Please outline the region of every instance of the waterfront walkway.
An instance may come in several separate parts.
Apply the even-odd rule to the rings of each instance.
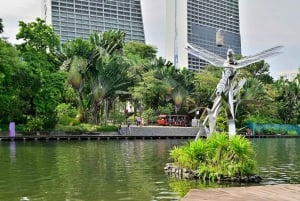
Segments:
[[[205,189],[201,190],[195,189],[190,190],[187,194],[181,201],[240,201],[300,201],[300,184],[282,184],[278,185],[256,186],[246,187],[242,187],[220,188]]]
[[[29,135],[18,133],[13,137],[9,136],[9,132],[4,132],[0,133],[0,141],[28,141],[59,140],[131,140],[140,139],[144,140],[151,139],[195,139],[198,132],[199,128],[191,127],[155,126],[141,126],[143,127],[133,125],[129,127],[123,125],[119,132],[94,132],[72,133],[58,132],[42,133],[33,135]],[[244,137],[251,138],[291,138],[300,137],[300,135],[295,136],[287,135],[253,135]],[[199,137],[205,137],[204,135]]]
[[[41,133],[38,135],[26,135],[18,133],[14,137],[10,137],[8,133],[0,135],[0,141],[42,141],[47,140],[45,141],[52,140],[133,140],[140,139],[144,140],[151,139],[149,140],[156,139],[194,139],[198,131],[198,128],[188,127],[173,127],[151,126],[147,126],[143,127],[137,126],[131,126],[128,128],[127,126],[123,126],[120,132],[100,132],[78,133],[51,132],[47,134]]]

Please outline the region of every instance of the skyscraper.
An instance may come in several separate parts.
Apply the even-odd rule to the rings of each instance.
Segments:
[[[180,67],[187,67],[192,70],[196,71],[200,68],[203,68],[208,63],[191,55],[188,55],[186,50],[184,49],[187,45],[187,43],[194,43],[216,54],[226,58],[226,53],[228,48],[233,49],[236,54],[241,54],[241,45],[239,21],[239,7],[238,0],[224,0],[220,1],[216,0],[167,0],[167,33],[166,56],[167,59],[172,61]],[[220,47],[216,45],[216,32],[221,29],[224,37],[224,45]]]
[[[65,42],[71,39],[80,37],[81,38],[87,39],[92,32],[106,31],[111,29],[124,31],[126,34],[126,41],[132,41],[130,40],[145,42],[141,5],[140,0],[42,0],[42,14],[47,23],[52,25],[55,31],[60,37],[61,42]]]

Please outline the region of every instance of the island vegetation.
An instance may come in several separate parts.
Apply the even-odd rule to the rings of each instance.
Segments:
[[[257,170],[254,149],[250,141],[240,135],[230,136],[225,133],[215,133],[207,139],[199,139],[195,141],[190,141],[182,146],[174,147],[170,152],[171,159],[174,161],[174,164],[167,164],[165,170],[172,175],[180,178],[197,179],[215,181],[228,181],[251,182],[258,182],[262,179],[257,175]]]

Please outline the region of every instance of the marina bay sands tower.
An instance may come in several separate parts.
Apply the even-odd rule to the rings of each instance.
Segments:
[[[92,32],[106,31],[111,29],[116,30],[120,30],[126,32],[126,41],[136,41],[145,42],[141,4],[140,0],[42,0],[42,17],[46,20],[47,24],[51,24],[53,27],[55,32],[60,36],[61,42],[65,42],[71,39],[80,37],[81,38],[87,39]]]
[[[174,64],[177,68],[186,67],[191,70],[197,71],[207,65],[207,62],[206,62],[188,54],[185,49],[188,43],[192,43],[200,46],[225,58],[226,56],[227,49],[230,48],[237,54],[241,54],[241,45],[239,21],[239,5],[238,0],[221,0],[223,1],[215,0],[166,0],[166,11],[167,15],[166,19],[167,25],[166,29],[167,33],[166,42],[166,58],[171,61],[174,61]],[[224,37],[224,45],[220,47],[216,45],[216,33],[221,30]]]

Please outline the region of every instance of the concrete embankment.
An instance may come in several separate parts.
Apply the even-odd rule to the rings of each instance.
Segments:
[[[199,129],[200,128],[188,127],[172,127],[152,126],[141,126],[143,127],[137,126],[131,126],[129,127],[122,127],[121,134],[125,134],[133,136],[186,136],[195,137]]]
[[[26,135],[18,133],[17,132],[16,136],[11,137],[8,133],[0,135],[0,141],[21,141],[32,140],[36,141],[45,140],[120,140],[124,139],[126,140],[133,139],[131,140],[138,139],[144,139],[142,140],[151,139],[194,139],[198,131],[198,128],[188,127],[171,127],[149,126],[145,126],[141,127],[137,126],[122,126],[120,132],[99,132],[79,133],[75,133],[53,132],[45,134],[40,132],[38,135]]]

